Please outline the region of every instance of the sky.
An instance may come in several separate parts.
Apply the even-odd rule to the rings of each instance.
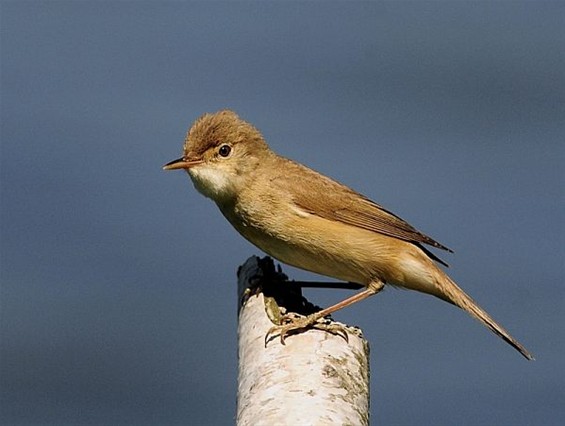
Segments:
[[[459,309],[427,295],[392,289],[333,315],[336,320],[361,327],[371,346],[371,413],[373,425],[557,425],[565,418],[565,237],[564,196],[565,168],[565,2],[133,2],[1,1],[0,8],[1,169],[0,310],[0,425],[138,425],[233,424],[236,406],[237,366],[236,268],[252,255],[264,255],[230,228],[213,203],[196,192],[185,173],[161,171],[163,164],[180,156],[185,132],[199,115],[229,107],[261,130],[272,149],[355,188],[455,251],[446,257],[450,275],[537,357],[531,363]],[[312,289],[305,294],[313,302],[324,307],[343,299],[350,292]],[[293,279],[317,279],[321,277],[283,265],[283,270]]]

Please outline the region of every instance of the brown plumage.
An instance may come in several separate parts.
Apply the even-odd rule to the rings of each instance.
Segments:
[[[387,284],[431,294],[465,310],[514,347],[526,358],[533,359],[530,353],[484,311],[449,278],[434,262],[445,263],[423,246],[427,245],[452,252],[448,248],[419,231],[397,216],[355,191],[294,161],[279,156],[270,150],[259,131],[230,111],[221,111],[214,114],[206,114],[195,122],[187,134],[183,157],[166,165],[165,169],[186,169],[198,191],[215,201],[223,214],[241,235],[264,251],[282,262],[323,275],[360,284],[367,288],[358,294],[318,313],[284,326],[274,327],[280,334],[282,341],[289,331],[311,326],[320,318],[378,292]]]

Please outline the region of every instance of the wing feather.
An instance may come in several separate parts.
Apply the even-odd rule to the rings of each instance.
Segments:
[[[290,164],[285,174],[277,176],[278,184],[294,189],[288,192],[291,200],[299,208],[311,214],[317,215],[326,219],[333,220],[396,238],[419,245],[424,244],[450,252],[454,251],[419,231],[402,219],[366,197],[339,183],[308,168],[292,161],[288,160]],[[435,260],[445,264],[429,251],[424,249],[427,254]],[[324,196],[321,197],[311,197],[312,190]],[[302,181],[296,184],[296,180],[299,176]]]

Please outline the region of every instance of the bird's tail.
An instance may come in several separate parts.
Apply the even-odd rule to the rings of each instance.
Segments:
[[[516,340],[486,312],[452,280],[438,268],[438,284],[441,289],[441,294],[435,294],[439,297],[459,307],[467,312],[472,316],[483,324],[517,350],[528,360],[534,360],[534,357]]]

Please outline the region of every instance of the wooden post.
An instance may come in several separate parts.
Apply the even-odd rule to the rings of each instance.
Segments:
[[[301,288],[289,281],[279,268],[277,272],[270,258],[250,257],[238,271],[239,315],[238,333],[239,343],[239,364],[237,410],[237,426],[279,425],[369,425],[369,346],[358,328],[347,327],[348,342],[341,336],[318,330],[312,330],[287,337],[283,346],[277,337],[265,344],[266,333],[286,310],[306,314],[319,310],[301,297]]]

